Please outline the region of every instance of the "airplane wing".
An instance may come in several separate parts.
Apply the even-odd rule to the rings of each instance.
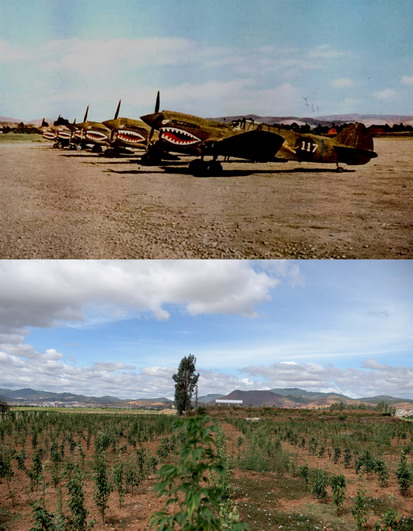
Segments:
[[[273,160],[284,141],[284,138],[278,134],[260,130],[251,131],[232,136],[213,142],[210,148],[212,154],[237,157],[251,160],[259,162],[267,162]]]

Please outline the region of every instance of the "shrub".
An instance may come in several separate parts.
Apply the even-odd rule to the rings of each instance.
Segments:
[[[332,495],[334,503],[337,507],[337,514],[338,514],[344,503],[346,495],[346,481],[344,475],[336,475],[331,478]]]
[[[355,519],[357,523],[357,529],[362,529],[364,525],[367,521],[367,513],[368,513],[366,500],[366,495],[364,489],[358,489],[354,504],[351,510],[352,514]]]
[[[403,452],[401,455],[399,464],[395,474],[396,474],[397,479],[399,486],[399,490],[402,495],[406,495],[408,492],[412,483],[412,475],[408,467],[406,462],[406,458]]]
[[[319,500],[325,500],[327,496],[326,488],[328,483],[327,479],[327,475],[325,471],[318,469],[316,469],[311,472],[310,477],[311,493],[315,495]]]
[[[156,527],[160,530],[170,530],[175,528],[191,530],[200,529],[204,531],[217,531],[225,529],[241,530],[245,529],[245,525],[238,522],[236,513],[225,518],[220,515],[220,509],[228,494],[226,478],[227,470],[225,463],[217,451],[213,439],[213,432],[217,431],[215,426],[208,425],[209,418],[205,416],[197,416],[178,423],[182,428],[182,445],[175,464],[163,465],[158,472],[158,481],[155,488],[159,495],[166,495],[168,499],[164,510],[153,514],[150,519],[150,527]],[[176,513],[170,514],[166,509],[176,503]]]

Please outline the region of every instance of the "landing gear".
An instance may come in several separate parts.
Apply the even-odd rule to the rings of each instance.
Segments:
[[[200,177],[213,176],[217,176],[222,175],[223,171],[223,167],[219,162],[215,160],[207,162],[201,159],[195,159],[189,163],[188,169],[192,175]]]
[[[344,172],[344,168],[340,167],[338,163],[336,163],[336,172],[340,173]]]
[[[163,160],[162,151],[154,145],[150,145],[152,146],[149,146],[146,152],[141,157],[140,164],[146,166],[154,166],[159,165],[162,161]]]
[[[111,158],[117,157],[120,155],[118,150],[117,150],[113,148],[108,148],[103,152],[103,156]]]
[[[140,160],[140,164],[144,166],[155,166],[160,164],[162,160],[159,156],[152,154],[148,151],[142,155]]]
[[[102,153],[102,149],[101,145],[97,144],[95,144],[92,148],[91,152],[94,153]]]

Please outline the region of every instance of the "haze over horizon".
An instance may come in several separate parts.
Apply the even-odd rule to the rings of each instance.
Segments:
[[[0,24],[0,71],[2,82],[0,115],[28,120],[61,115],[71,120],[82,119],[86,105],[90,104],[90,120],[104,120],[112,117],[118,100],[122,98],[122,115],[136,118],[153,110],[156,90],[161,89],[161,107],[206,116],[253,114],[268,116],[316,116],[353,113],[413,115],[411,93],[413,82],[413,47],[411,35],[413,3],[408,0],[377,0],[373,2],[322,0],[305,1],[257,0],[196,1],[190,0],[146,2],[142,1],[76,0],[39,0],[35,2],[3,2]]]
[[[0,264],[0,388],[30,388],[98,396],[109,395],[121,398],[173,396],[173,374],[183,356],[195,354],[200,375],[199,394],[226,393],[236,389],[246,390],[296,387],[310,391],[337,392],[352,397],[384,395],[413,399],[412,338],[413,265],[408,260],[260,261],[215,260],[167,261],[96,261],[2,260]]]

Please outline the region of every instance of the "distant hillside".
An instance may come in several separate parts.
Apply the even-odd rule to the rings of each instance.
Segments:
[[[268,124],[289,125],[296,123],[299,125],[307,124],[311,126],[326,126],[339,125],[351,122],[360,122],[367,126],[374,125],[387,125],[392,126],[396,124],[413,125],[413,115],[404,115],[382,114],[378,115],[366,114],[350,114],[330,115],[317,117],[277,116],[260,116],[252,114],[228,116],[215,118],[215,120],[228,122],[244,118],[253,120],[257,122]]]
[[[8,117],[0,116],[0,122],[11,123],[20,123],[24,120],[13,118]]]
[[[111,396],[103,396],[99,397],[79,395],[72,393],[57,393],[35,390],[28,388],[16,390],[0,389],[0,395],[8,401],[12,403],[26,404],[33,403],[44,404],[54,402],[65,404],[74,403],[74,402],[89,405],[108,405],[127,406],[131,405],[138,407],[153,405],[157,406],[163,404],[169,404],[173,402],[165,397],[149,399],[142,398],[133,400],[124,400]]]
[[[357,400],[359,400],[367,403],[376,405],[380,402],[384,402],[388,404],[392,405],[404,402],[404,403],[408,403],[413,404],[413,399],[397,398],[386,395],[378,395],[380,396],[370,397],[364,397]]]
[[[324,399],[333,397],[339,400],[351,400],[350,398],[344,395],[335,393],[315,392],[306,391],[298,388],[289,388],[281,389],[275,388],[270,391],[277,394],[291,398],[300,399],[300,401],[309,402],[316,400]]]
[[[215,403],[215,400],[218,399],[222,398],[224,395],[220,394],[208,394],[197,398],[199,403]]]
[[[32,401],[41,402],[51,401],[66,402],[72,402],[97,403],[102,404],[120,402],[119,398],[109,396],[93,397],[71,393],[58,393],[34,390],[30,388],[25,388],[17,390],[0,389],[0,395],[12,400],[20,402],[28,402]]]
[[[246,391],[236,390],[222,397],[223,399],[238,400],[243,400],[243,405],[246,406],[250,405],[253,406],[267,406],[284,407],[286,408],[291,407],[295,407],[295,403],[291,401],[286,398],[276,394],[270,391]]]
[[[309,409],[329,406],[336,403],[352,404],[363,403],[374,406],[382,402],[402,408],[413,403],[413,399],[397,398],[383,395],[354,399],[338,393],[331,393],[307,391],[297,388],[276,388],[269,390],[257,390],[247,391],[235,390],[227,394],[210,394],[197,398],[200,404],[214,405],[216,400],[220,398],[236,400],[243,400],[243,406],[251,405],[255,407],[266,406],[284,408],[294,408]],[[122,399],[111,396],[103,396],[99,397],[80,395],[73,393],[58,393],[36,390],[29,388],[14,390],[0,388],[0,397],[10,403],[23,405],[32,404],[46,405],[54,402],[58,405],[81,404],[87,406],[103,406],[145,408],[161,408],[170,406],[174,401],[165,397],[155,398],[144,398]]]

